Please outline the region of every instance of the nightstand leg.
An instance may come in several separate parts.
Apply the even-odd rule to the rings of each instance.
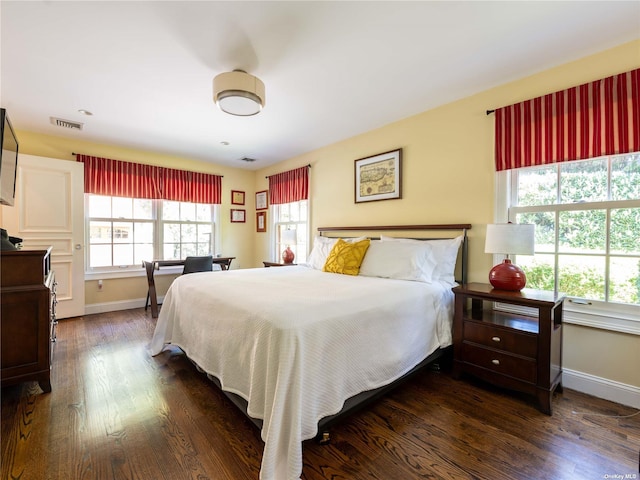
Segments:
[[[553,393],[553,391],[549,391],[537,389],[537,398],[540,410],[544,413],[548,415],[552,415],[552,409],[551,405]]]
[[[45,393],[50,393],[52,390],[50,379],[43,379],[38,381],[38,383],[40,387],[43,391]]]

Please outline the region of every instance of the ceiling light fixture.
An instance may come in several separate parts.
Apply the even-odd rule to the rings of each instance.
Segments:
[[[241,116],[250,116],[259,113],[265,105],[265,87],[263,82],[259,79],[241,70],[233,70],[235,71],[219,74],[213,80],[213,100],[221,110],[232,115]]]

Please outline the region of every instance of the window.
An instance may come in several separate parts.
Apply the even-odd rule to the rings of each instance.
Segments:
[[[214,252],[214,237],[217,209],[215,205],[159,200],[155,200],[86,194],[87,212],[87,266],[89,271],[118,269],[131,267],[139,268],[144,260],[155,259],[179,259],[191,255],[205,255]]]
[[[282,242],[282,231],[289,229],[296,229],[296,244],[289,245],[295,256],[294,263],[303,263],[307,261],[308,247],[308,200],[302,200],[296,202],[272,205],[273,217],[274,246],[273,257],[281,262],[282,252],[286,249],[286,245]]]
[[[605,306],[608,310],[631,305],[636,307],[640,305],[640,153],[622,155],[511,170],[508,202],[509,220],[519,223],[532,223],[536,225],[535,256],[519,256],[516,263],[527,273],[527,287],[566,292],[575,304]]]
[[[179,259],[196,255],[207,255],[213,252],[214,217],[212,205],[170,201],[161,201],[162,210],[161,219],[163,236],[162,240],[163,248],[162,260]]]

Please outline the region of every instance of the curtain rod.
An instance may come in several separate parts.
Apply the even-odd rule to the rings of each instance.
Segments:
[[[271,176],[279,175],[277,174],[273,174],[275,175],[265,176],[266,180],[267,179]],[[306,166],[307,168],[311,168],[311,164],[307,164]],[[297,168],[301,168],[303,167],[299,167]]]
[[[495,112],[495,110],[486,110],[486,115],[489,115]]]

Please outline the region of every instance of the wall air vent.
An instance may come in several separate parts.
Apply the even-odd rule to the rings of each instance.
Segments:
[[[254,162],[257,160],[254,158],[248,157],[244,157],[240,159],[242,161],[247,162],[249,163]]]
[[[60,118],[50,117],[50,122],[54,125],[59,127],[71,129],[76,130],[83,130],[83,123],[62,119]]]

